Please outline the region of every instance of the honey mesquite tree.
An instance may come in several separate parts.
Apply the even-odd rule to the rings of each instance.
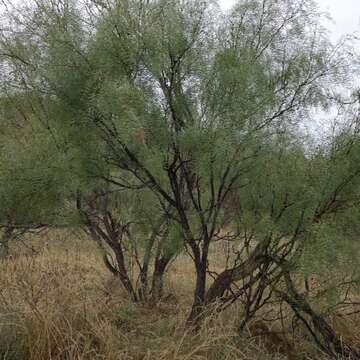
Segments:
[[[102,2],[90,0],[81,4],[67,0],[59,1],[39,0],[21,10],[9,8],[8,18],[13,19],[1,33],[0,54],[4,70],[2,92],[7,95],[22,94],[30,122],[35,120],[42,124],[74,176],[82,179],[74,186],[79,210],[84,209],[81,199],[96,188],[133,194],[123,203],[131,210],[144,194],[149,197],[157,220],[166,219],[166,243],[173,244],[158,269],[165,270],[168,262],[180,249],[187,250],[193,260],[196,277],[192,307],[188,319],[188,325],[199,325],[206,309],[215,305],[220,310],[237,299],[244,299],[245,320],[251,318],[275,293],[299,313],[310,309],[299,308],[291,277],[306,263],[309,268],[318,261],[304,256],[313,252],[308,249],[321,243],[331,220],[337,215],[346,223],[346,210],[356,208],[358,196],[358,166],[356,160],[356,136],[331,150],[324,145],[309,155],[296,135],[298,126],[311,119],[313,108],[328,108],[336,98],[335,89],[348,81],[349,62],[346,44],[331,45],[319,22],[320,14],[312,0],[239,0],[228,15],[222,15],[215,1],[169,0],[146,1],[126,0]],[[212,273],[209,252],[218,243],[230,244],[231,252],[221,273]],[[324,335],[318,342],[330,353],[338,353],[338,339],[314,321],[315,331]],[[94,228],[89,213],[83,212],[91,233],[110,229],[111,220],[105,211],[102,224]],[[331,258],[331,250],[319,258]],[[209,285],[208,273],[214,278]]]

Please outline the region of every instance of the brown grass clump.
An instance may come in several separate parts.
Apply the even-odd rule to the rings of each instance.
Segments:
[[[181,360],[202,359],[216,360],[237,359],[241,360],[294,359],[312,359],[308,357],[299,357],[299,349],[282,335],[274,335],[275,331],[264,325],[254,324],[249,326],[248,333],[240,335],[236,332],[236,321],[238,309],[234,306],[226,312],[209,320],[199,334],[185,332],[183,325],[191,302],[192,288],[189,280],[192,270],[190,261],[181,258],[173,265],[167,280],[168,287],[174,295],[169,297],[155,308],[133,304],[127,301],[119,283],[107,273],[93,244],[83,239],[69,238],[56,234],[54,241],[47,239],[48,245],[41,253],[17,251],[18,255],[0,263],[0,359],[15,360],[80,360],[175,359]],[[320,359],[318,354],[313,359]]]

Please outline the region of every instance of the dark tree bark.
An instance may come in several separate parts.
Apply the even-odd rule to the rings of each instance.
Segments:
[[[164,277],[165,272],[168,265],[173,257],[173,255],[172,254],[162,255],[164,256],[155,259],[154,270],[152,279],[151,294],[151,301],[154,305],[155,304],[161,299],[163,295]]]
[[[124,253],[123,255],[123,250],[120,244],[114,241],[113,243],[108,245],[112,248],[112,249],[115,255],[116,261],[116,276],[118,276],[121,282],[129,295],[134,302],[138,302],[138,297],[130,279],[125,262]]]
[[[195,286],[193,302],[190,313],[187,319],[186,324],[187,327],[191,327],[195,329],[199,329],[204,318],[205,304],[206,283],[207,267],[207,263],[201,262],[196,265],[196,284]]]
[[[344,341],[336,332],[323,316],[315,312],[305,297],[298,293],[288,271],[284,270],[284,274],[283,276],[286,286],[286,292],[278,291],[282,299],[291,307],[295,314],[303,323],[314,339],[319,348],[332,357],[337,358],[340,356],[355,360],[360,359],[360,351]],[[306,320],[307,316],[310,320]]]

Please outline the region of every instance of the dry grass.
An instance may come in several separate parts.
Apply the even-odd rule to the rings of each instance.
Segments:
[[[183,326],[191,298],[192,266],[187,259],[181,258],[173,265],[167,280],[168,288],[177,297],[154,308],[132,304],[126,300],[120,286],[103,267],[96,250],[91,242],[62,234],[53,234],[50,239],[37,239],[47,242],[47,246],[40,254],[34,255],[27,250],[16,250],[17,257],[5,261],[0,264],[0,359],[16,360],[99,359],[113,360],[117,359],[176,359],[180,360],[201,359],[217,360],[226,359],[256,360],[277,359],[287,359],[286,352],[279,354],[269,345],[269,339],[264,341],[258,337],[239,336],[234,329],[237,311],[236,306],[208,323],[198,335],[184,332]],[[289,358],[310,359],[320,359],[318,354],[292,357],[292,353]],[[295,352],[299,352],[302,347],[298,346]]]

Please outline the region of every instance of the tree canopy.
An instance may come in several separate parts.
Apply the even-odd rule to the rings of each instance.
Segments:
[[[178,253],[187,253],[193,259],[196,282],[188,325],[199,326],[206,310],[214,306],[221,310],[236,300],[244,303],[243,325],[274,297],[287,303],[309,328],[322,349],[331,354],[340,353],[340,341],[329,325],[314,309],[316,295],[307,288],[308,293],[301,295],[299,280],[315,273],[324,292],[359,281],[355,270],[358,256],[360,170],[357,119],[347,119],[351,123],[315,149],[308,148],[298,130],[305,121],[313,121],[313,109],[328,109],[341,99],[340,87],[347,83],[355,67],[347,51],[347,43],[332,45],[320,23],[321,14],[312,0],[239,0],[229,14],[223,15],[215,1],[173,0],[63,1],[37,0],[19,8],[9,6],[0,39],[1,85],[0,224],[4,227],[19,228],[73,226],[84,228],[98,243],[105,253],[105,264],[118,276],[134,301],[160,298],[162,291],[163,275]],[[226,244],[231,250],[220,273],[213,274],[210,254],[219,244]],[[131,279],[131,259],[136,261],[140,281]],[[336,276],[323,270],[331,263],[342,268]],[[359,357],[359,352],[342,343],[341,351]],[[149,267],[154,268],[151,291],[147,284]]]

